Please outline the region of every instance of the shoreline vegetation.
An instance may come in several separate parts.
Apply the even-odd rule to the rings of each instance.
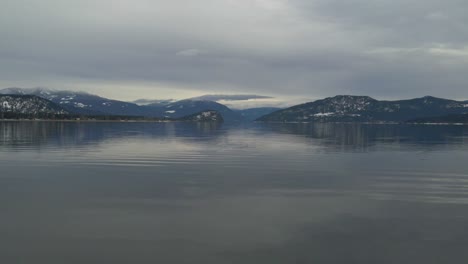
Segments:
[[[142,122],[153,123],[175,122],[186,122],[188,121],[176,120],[135,120],[131,119],[121,120],[114,120],[108,119],[110,120],[98,119],[44,119],[36,118],[34,119],[0,119],[0,122],[126,122],[130,123],[133,122],[137,122],[144,123]]]
[[[222,118],[213,119],[213,116],[220,116],[216,111],[209,110],[202,112],[196,114],[180,118],[164,118],[154,117],[132,116],[115,116],[117,115],[95,116],[71,115],[67,114],[63,115],[59,114],[33,114],[5,113],[0,113],[0,121],[3,122],[9,121],[48,122],[149,122],[159,123],[166,122],[223,122]]]
[[[0,120],[3,121],[120,121],[142,121],[153,122],[176,121],[172,119],[160,118],[154,118],[134,116],[113,116],[109,115],[103,116],[94,116],[74,115],[64,114],[66,115],[56,114],[30,114],[8,113],[0,113]]]

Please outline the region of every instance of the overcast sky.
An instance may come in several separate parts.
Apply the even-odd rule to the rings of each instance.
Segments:
[[[178,98],[191,97],[207,93],[242,93],[268,95],[286,99],[297,98],[318,98],[340,94],[370,95],[376,98],[394,99],[430,95],[458,99],[468,99],[468,1],[461,0],[165,0],[0,0],[0,87],[43,87],[84,90],[113,98],[128,100],[140,98]]]

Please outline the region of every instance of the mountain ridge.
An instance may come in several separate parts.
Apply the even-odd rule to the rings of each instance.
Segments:
[[[202,98],[196,98],[180,100],[139,100],[140,105],[135,103],[116,100],[106,98],[85,92],[80,92],[64,90],[59,90],[43,88],[21,88],[13,87],[0,90],[0,94],[33,95],[49,100],[65,109],[71,113],[80,115],[97,116],[104,116],[108,115],[121,116],[131,116],[155,118],[171,118],[175,119],[201,112],[209,110],[214,110],[218,112],[223,116],[224,120],[230,122],[248,121],[255,119],[267,113],[264,109],[255,113],[249,112],[249,120],[245,118],[241,111],[237,111],[215,101],[206,100]]]
[[[70,113],[62,107],[54,103],[49,100],[33,95],[4,95],[0,94],[0,113],[2,117],[9,116],[32,117],[40,117],[58,115],[63,115]]]
[[[416,118],[423,117],[438,116],[450,114],[462,114],[468,112],[468,103],[465,101],[458,101],[430,96],[426,96],[418,98],[391,101],[387,100],[380,101],[368,96],[344,95],[338,95],[333,97],[329,97],[322,99],[294,106],[268,114],[256,120],[263,122],[400,122]]]

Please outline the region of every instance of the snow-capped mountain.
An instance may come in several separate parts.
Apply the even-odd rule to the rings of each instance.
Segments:
[[[226,106],[212,101],[200,100],[190,100],[172,101],[172,100],[153,102],[146,105],[138,105],[134,103],[124,102],[105,98],[84,92],[66,91],[61,91],[42,88],[25,89],[19,88],[9,88],[0,90],[0,94],[8,94],[25,95],[23,94],[35,95],[49,100],[63,107],[73,113],[81,114],[100,115],[117,115],[138,116],[157,117],[178,118],[207,110],[217,110],[225,119],[232,120],[237,120],[241,117]]]
[[[7,114],[13,115],[28,116],[37,117],[49,115],[59,115],[70,114],[65,109],[50,101],[40,97],[32,95],[0,95],[0,113],[3,117]]]
[[[468,104],[464,102],[438,98],[428,96],[409,100],[387,101],[379,101],[367,96],[356,96],[340,95],[295,106],[269,114],[258,119],[258,121],[275,122],[303,122],[326,121],[339,121],[344,122],[363,121],[367,122],[390,121],[398,122],[416,118],[438,116],[452,114],[461,114],[468,113]]]
[[[35,95],[51,101],[59,105],[73,113],[80,114],[105,115],[105,114],[118,115],[143,116],[146,114],[141,107],[135,104],[131,103],[108,99],[95,95],[84,92],[67,91],[63,90],[62,91],[43,88],[34,88],[30,89],[16,88],[8,88],[0,90],[0,94],[25,95]]]

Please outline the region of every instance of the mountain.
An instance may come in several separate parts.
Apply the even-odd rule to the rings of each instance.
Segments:
[[[243,121],[253,121],[263,116],[279,110],[281,110],[281,108],[271,107],[259,107],[257,108],[253,108],[238,110],[233,110],[236,112],[240,114]]]
[[[176,119],[178,121],[198,122],[223,122],[223,118],[217,111],[211,110],[207,110],[209,111],[204,111]]]
[[[409,100],[387,101],[380,101],[367,96],[361,96],[339,95],[340,96],[331,97],[295,106],[282,110],[277,111],[257,119],[257,121],[270,122],[400,122],[416,118],[447,115],[452,114],[461,114],[468,113],[468,103],[466,102],[445,99],[428,96]]]
[[[453,114],[451,115],[440,116],[434,117],[429,117],[413,119],[406,122],[410,123],[423,124],[425,123],[428,124],[438,124],[436,123],[443,124],[452,124],[456,123],[463,124],[468,124],[468,114]]]
[[[18,95],[0,95],[0,118],[56,118],[58,117],[68,119],[74,119],[78,117],[53,102],[35,95],[26,95],[20,94]],[[168,121],[178,121],[201,122],[223,122],[223,118],[216,110],[207,110],[177,118],[157,119],[159,118],[147,118],[135,116],[120,116],[116,115],[105,117],[107,116],[96,116],[98,117],[88,116],[98,120],[132,120],[136,120],[159,121],[165,120]]]
[[[49,117],[55,115],[61,115],[70,114],[65,109],[54,103],[50,101],[40,97],[32,95],[0,95],[0,114],[2,118],[7,117]]]
[[[61,91],[42,88],[22,89],[24,88],[9,88],[0,90],[0,94],[6,94],[25,95],[23,94],[35,95],[49,100],[61,106],[68,111],[75,114],[90,115],[108,115],[131,116],[157,117],[176,118],[180,118],[189,115],[207,110],[217,110],[224,118],[224,120],[237,121],[241,119],[241,116],[224,105],[212,101],[202,100],[190,100],[190,99],[178,101],[167,100],[147,101],[138,101],[149,103],[145,105],[138,105],[134,103],[118,101],[105,98],[84,92],[66,91]]]
[[[35,95],[51,101],[61,106],[68,111],[75,114],[94,115],[117,115],[140,116],[145,116],[148,114],[141,107],[135,104],[131,103],[108,99],[95,95],[84,92],[66,91],[61,91],[42,88],[22,89],[24,88],[8,88],[0,90],[0,94],[23,95]]]
[[[250,94],[233,94],[229,95],[221,94],[207,94],[205,95],[199,96],[186,99],[186,100],[201,101],[212,101],[216,102],[221,101],[242,101],[254,99],[270,99],[274,97],[258,95]],[[156,106],[167,105],[174,102],[179,101],[174,99],[139,99],[131,102],[140,105],[151,105]]]
[[[0,90],[0,94],[19,95],[34,95],[51,101],[62,107],[71,114],[93,116],[105,116],[109,115],[118,116],[158,117],[175,119],[208,110],[214,110],[223,116],[224,121],[230,122],[235,121],[251,121],[272,111],[270,108],[263,108],[234,111],[224,105],[211,100],[206,100],[207,98],[218,99],[222,97],[226,99],[237,100],[248,97],[264,98],[264,97],[253,95],[207,95],[197,98],[177,101],[171,100],[150,100],[142,99],[132,102],[126,102],[105,98],[84,92],[80,92],[63,90],[55,90],[43,88],[33,88],[29,89],[19,88],[8,88]]]
[[[196,113],[208,110],[212,110],[217,111],[221,115],[222,115],[225,121],[239,121],[242,119],[240,114],[232,110],[226,106],[222,104],[213,101],[199,100],[195,100],[187,99],[185,100],[177,101],[164,106],[149,104],[151,105],[144,106],[153,110],[158,116],[170,118],[179,118]]]

